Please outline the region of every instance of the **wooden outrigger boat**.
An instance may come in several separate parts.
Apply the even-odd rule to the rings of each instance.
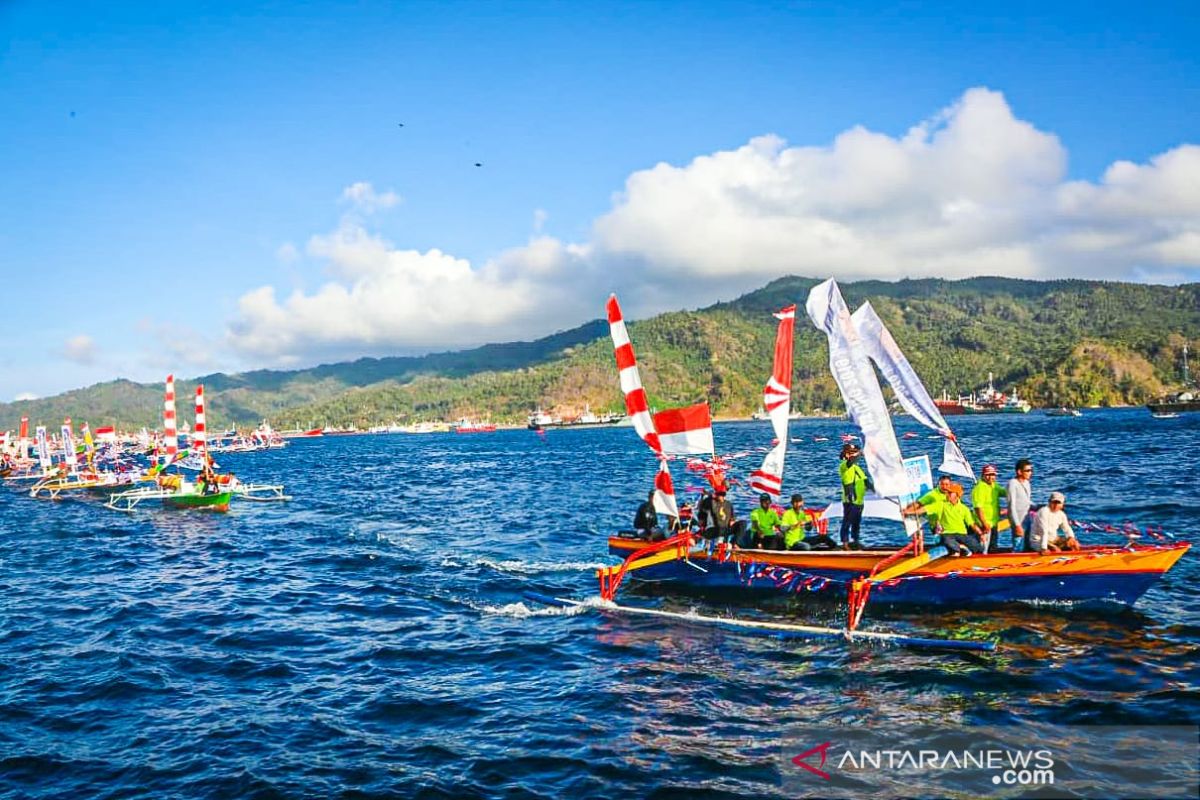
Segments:
[[[1088,603],[1105,602],[1132,605],[1191,548],[1190,542],[1171,542],[1151,545],[1087,546],[1076,552],[1047,553],[997,552],[963,558],[951,557],[941,546],[929,549],[924,563],[908,565],[899,559],[896,564],[912,567],[892,576],[873,571],[882,563],[908,554],[899,548],[840,551],[790,551],[742,550],[722,545],[689,547],[685,554],[637,567],[637,559],[630,564],[630,579],[700,589],[741,589],[755,594],[829,587],[830,583],[847,585],[873,575],[873,601],[886,604],[955,605],[992,605],[1016,601]],[[609,553],[625,559],[646,547],[646,541],[615,536],[608,539]]]
[[[116,511],[133,512],[143,503],[149,501],[160,501],[163,506],[180,509],[196,509],[223,512],[228,512],[233,492],[228,490],[209,492],[203,485],[182,480],[178,475],[166,476],[154,485],[112,494],[104,506]]]
[[[608,537],[608,552],[623,559],[622,564],[598,570],[601,609],[698,621],[744,629],[794,629],[800,635],[853,640],[869,597],[884,604],[961,605],[1021,602],[1110,602],[1132,605],[1189,551],[1191,544],[1162,538],[1159,544],[1137,545],[1133,529],[1125,530],[1129,542],[1122,546],[1088,545],[1077,551],[1029,553],[1002,550],[961,557],[940,546],[926,548],[922,530],[913,518],[903,518],[908,541],[903,547],[794,551],[748,548],[701,538],[701,533],[686,528],[660,543],[622,535]],[[954,435],[891,336],[867,303],[851,317],[832,279],[811,290],[807,310],[814,323],[829,336],[831,368],[851,415],[862,431],[869,465],[879,493],[901,508],[928,488],[910,470],[899,449],[874,369],[885,375],[906,410],[945,440],[943,471],[975,478]],[[627,575],[635,581],[705,590],[739,590],[751,595],[833,588],[848,600],[845,629],[675,614],[615,605],[615,594]],[[679,521],[666,456],[681,452],[663,447],[666,437],[649,413],[632,349],[615,296],[609,300],[609,319],[622,390],[637,432],[657,455],[660,465],[652,500],[656,509]],[[750,475],[751,487],[777,499],[781,494],[791,376],[791,306],[775,316],[782,320],[776,342],[774,373],[764,389],[764,407],[771,411],[776,440],[759,470]],[[955,644],[956,649],[993,650],[994,642],[974,641]],[[945,642],[888,636],[899,644],[937,646]],[[569,599],[532,597],[551,604],[582,605]]]

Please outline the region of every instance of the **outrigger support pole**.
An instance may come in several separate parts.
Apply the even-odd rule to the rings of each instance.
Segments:
[[[677,535],[649,545],[630,554],[619,567],[608,567],[597,570],[601,597],[605,600],[612,602],[626,573],[630,570],[634,570],[674,560],[686,558],[694,541],[693,534],[687,529]]]

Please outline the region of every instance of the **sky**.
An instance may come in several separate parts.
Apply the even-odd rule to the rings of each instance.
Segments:
[[[998,275],[1038,279],[1076,277],[1173,284],[1200,280],[1200,15],[1195,3],[631,2],[83,3],[0,0],[0,279],[6,283],[0,402],[47,395],[121,377],[140,381],[267,368],[296,368],[369,356],[407,355],[540,337],[600,317],[612,291],[631,318],[730,299],[784,275],[853,279]]]

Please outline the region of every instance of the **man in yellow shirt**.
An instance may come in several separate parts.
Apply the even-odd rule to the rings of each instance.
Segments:
[[[861,549],[860,538],[860,529],[868,480],[865,472],[856,462],[862,451],[855,444],[847,444],[842,448],[839,466],[839,476],[842,487],[843,515],[840,534],[842,549]]]
[[[918,502],[912,503],[904,509],[904,513],[909,515],[937,512],[937,521],[935,532],[941,534],[941,543],[949,552],[951,556],[969,555],[982,552],[982,546],[978,537],[980,529],[970,508],[962,502],[963,488],[960,484],[952,482],[945,489],[946,499],[924,507]]]
[[[980,480],[973,488],[971,495],[971,503],[974,508],[976,519],[981,531],[980,536],[984,553],[989,552],[991,543],[996,537],[996,529],[1000,519],[1000,498],[1007,497],[1007,490],[997,484],[998,471],[996,465],[988,464],[983,467]]]

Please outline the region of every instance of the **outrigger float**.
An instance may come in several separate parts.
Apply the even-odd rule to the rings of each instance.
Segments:
[[[922,528],[915,520],[901,518],[898,509],[926,491],[910,462],[924,462],[922,481],[930,481],[927,458],[903,459],[874,370],[879,369],[908,413],[945,439],[943,471],[974,479],[974,474],[943,417],[869,302],[851,316],[831,279],[813,288],[807,303],[808,315],[829,338],[831,368],[853,419],[861,429],[867,461],[883,504],[891,503],[904,523],[908,541],[903,547],[801,551],[740,548],[728,542],[706,539],[689,527],[656,544],[627,534],[608,537],[608,550],[623,563],[597,570],[601,599],[591,602],[529,594],[529,599],[562,607],[593,607],[605,611],[727,627],[752,632],[843,641],[886,641],[900,646],[983,651],[995,650],[995,641],[933,639],[858,629],[869,598],[888,605],[982,605],[1021,602],[1133,604],[1192,547],[1147,527],[1156,544],[1135,544],[1143,534],[1130,525],[1085,527],[1127,536],[1123,546],[1092,545],[1074,552],[1027,553],[1002,550],[960,558],[941,546],[926,547]],[[627,575],[636,582],[705,590],[740,590],[755,598],[763,593],[837,591],[847,599],[846,626],[835,628],[682,613],[616,604],[615,595]],[[608,303],[608,317],[627,410],[637,431],[660,459],[654,495],[655,510],[681,521],[668,468],[668,456],[712,452],[711,420],[670,427],[672,411],[651,415],[616,297]],[[778,498],[781,492],[790,398],[794,305],[774,315],[780,320],[773,373],[764,390],[763,403],[774,426],[775,440],[760,469],[750,475],[750,487]],[[828,521],[812,508],[807,511],[819,532],[824,532]],[[725,480],[719,466],[708,474],[714,485]],[[677,410],[695,419],[694,408]],[[698,441],[708,449],[687,449]]]

